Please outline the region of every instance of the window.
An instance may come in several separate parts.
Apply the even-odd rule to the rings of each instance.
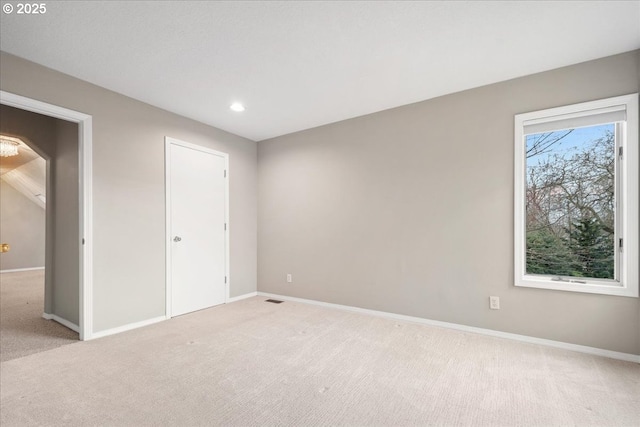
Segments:
[[[523,114],[515,115],[515,223],[514,266],[516,286],[638,297],[638,236],[638,179],[638,95],[634,94]]]

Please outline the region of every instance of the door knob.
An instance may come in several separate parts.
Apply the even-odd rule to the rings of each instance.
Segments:
[[[173,240],[175,242],[180,242],[182,240],[181,237],[177,236],[175,236]]]

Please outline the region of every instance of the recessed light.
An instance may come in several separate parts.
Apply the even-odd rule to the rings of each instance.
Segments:
[[[232,111],[239,112],[245,111],[245,107],[240,103],[239,102],[235,102],[229,106]]]

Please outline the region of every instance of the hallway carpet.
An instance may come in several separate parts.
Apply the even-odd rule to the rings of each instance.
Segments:
[[[49,350],[60,346],[77,342],[78,334],[52,320],[45,320],[42,316],[44,309],[44,270],[33,270],[20,272],[0,273],[0,362],[3,362],[36,353]]]
[[[640,419],[640,365],[575,352],[292,302],[270,304],[262,297],[253,297],[105,338],[76,343],[0,364],[0,422],[3,427],[32,425],[113,426],[327,426],[332,425],[387,426],[637,426]]]

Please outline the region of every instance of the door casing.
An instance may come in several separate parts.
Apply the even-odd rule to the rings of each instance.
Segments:
[[[87,114],[0,90],[0,103],[9,106],[78,124],[79,196],[79,235],[81,240],[80,244],[79,281],[79,340],[88,340],[93,338],[93,250],[92,171],[92,116]]]

